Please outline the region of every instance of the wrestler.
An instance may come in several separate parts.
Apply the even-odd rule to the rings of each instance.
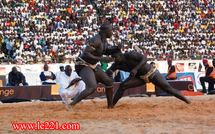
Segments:
[[[115,62],[111,66],[106,72],[110,77],[114,71],[118,69],[130,72],[130,76],[119,85],[119,87],[115,93],[113,97],[113,104],[115,105],[120,98],[122,97],[125,90],[131,88],[140,86],[150,82],[159,87],[164,91],[175,96],[176,97],[186,102],[186,103],[190,103],[190,102],[179,90],[172,88],[169,84],[156,68],[152,64],[148,64],[147,62],[147,58],[143,55],[139,53],[134,51],[128,52],[124,54],[119,50],[119,51],[112,56],[115,57]]]
[[[103,57],[103,55],[110,55],[120,49],[120,46],[115,46],[110,48],[108,47],[108,43],[106,39],[111,37],[112,35],[112,27],[111,25],[107,23],[103,23],[100,28],[100,32],[90,39],[83,52],[80,57],[78,57],[75,63],[75,69],[78,74],[82,79],[86,85],[86,89],[82,91],[79,95],[76,96],[72,102],[71,102],[68,107],[70,111],[71,107],[69,106],[73,106],[91,94],[97,89],[97,85],[99,82],[104,84],[105,86],[106,84],[106,94],[107,98],[108,108],[113,108],[112,98],[113,94],[113,82],[111,78],[101,69],[101,67],[96,65],[98,61],[107,62],[105,63],[112,62],[114,59],[111,57]]]

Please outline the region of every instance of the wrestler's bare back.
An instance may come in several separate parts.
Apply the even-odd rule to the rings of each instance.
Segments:
[[[130,52],[125,53],[124,55],[126,59],[125,63],[120,64],[123,65],[119,68],[125,71],[128,71],[129,72],[133,69],[139,64],[140,60],[141,57],[145,55],[139,54],[141,55],[135,55],[137,54]],[[150,70],[152,65],[147,63],[146,64],[138,69],[137,74],[140,75],[144,75]]]

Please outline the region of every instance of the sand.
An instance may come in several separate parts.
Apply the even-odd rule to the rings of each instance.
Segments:
[[[106,99],[102,99],[86,100],[82,103],[77,104],[72,113],[68,112],[63,105],[61,101],[51,102],[44,102],[40,101],[34,102],[29,102],[6,104],[0,104],[0,134],[13,133],[37,133],[58,134],[62,133],[93,134],[113,134],[117,133],[122,134],[194,134],[215,134],[215,95],[206,95],[202,96],[192,96],[188,97],[192,102],[191,104],[187,104],[173,97],[154,97],[156,96],[148,97],[124,97],[118,102],[114,109],[106,109]],[[35,123],[38,121],[42,122],[47,121],[59,121],[59,124],[66,123],[80,123],[80,130],[13,130],[12,123]]]

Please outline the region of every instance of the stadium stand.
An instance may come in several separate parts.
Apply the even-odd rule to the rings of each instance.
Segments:
[[[122,43],[124,52],[135,50],[145,55],[152,60],[166,60],[167,57],[172,57],[173,60],[182,60],[201,59],[205,58],[210,59],[214,58],[215,50],[215,9],[213,0],[161,0],[157,1],[149,0],[97,0],[35,0],[1,0],[0,7],[0,59],[2,64],[19,64],[50,63],[71,63],[80,53],[89,38],[96,34],[100,24],[105,21],[109,21],[113,24],[114,35],[109,41],[110,45],[116,45]]]

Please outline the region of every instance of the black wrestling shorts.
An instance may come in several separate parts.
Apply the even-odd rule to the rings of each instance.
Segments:
[[[75,70],[79,76],[79,73],[83,67],[86,67],[83,65],[75,65]]]

